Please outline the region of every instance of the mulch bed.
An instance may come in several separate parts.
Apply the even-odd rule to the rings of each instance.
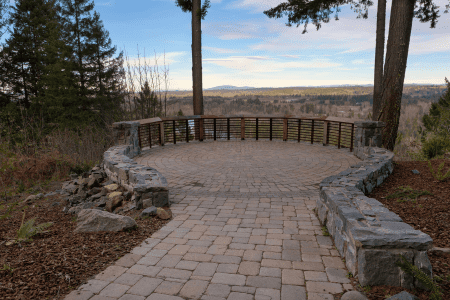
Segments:
[[[77,224],[75,216],[62,213],[63,203],[63,195],[56,195],[36,201],[26,207],[25,203],[15,207],[16,211],[12,212],[10,217],[0,221],[0,270],[0,299],[63,299],[65,295],[105,269],[153,234],[170,220],[161,220],[156,217],[142,220],[137,217],[138,228],[124,232],[72,233]],[[36,217],[35,225],[47,222],[54,222],[48,229],[51,232],[39,234],[33,237],[33,241],[6,246],[6,239],[14,238],[21,224],[23,211],[25,211],[25,221]],[[7,199],[8,203],[25,199],[27,194],[17,198]],[[133,218],[139,215],[138,210],[124,214]],[[0,217],[5,213],[5,208],[0,208]],[[53,190],[59,188],[53,182]],[[0,204],[5,204],[4,199]]]
[[[450,248],[450,177],[442,181],[436,180],[431,173],[427,162],[407,161],[397,161],[395,165],[393,173],[389,176],[381,186],[375,188],[369,196],[376,199],[382,203],[391,211],[399,215],[403,221],[411,225],[414,229],[419,230],[429,235],[433,240],[433,247]],[[450,253],[434,252],[429,251],[428,255],[432,265],[433,272],[433,276],[438,276],[444,280],[439,283],[443,291],[443,299],[450,299]],[[373,286],[366,294],[370,300],[386,299],[386,295],[393,295],[406,289],[400,287],[378,286]],[[399,187],[409,187],[414,191],[428,191],[433,195],[424,195],[418,196],[416,200],[407,198],[403,196],[392,198],[388,198],[389,195],[399,192]],[[450,159],[431,160],[432,167],[436,173],[439,165],[444,161],[444,167],[441,172],[445,174],[450,168]],[[430,292],[419,290],[409,291],[421,299],[429,299]],[[411,170],[418,170],[421,174],[413,174]]]

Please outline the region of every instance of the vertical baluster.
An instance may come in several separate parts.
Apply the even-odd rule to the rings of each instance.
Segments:
[[[186,141],[188,144],[189,140],[189,120],[186,120]]]
[[[258,133],[258,118],[256,118],[256,139],[257,141],[259,136]]]
[[[216,141],[216,118],[214,118],[213,121],[213,126],[214,128],[213,129],[214,141]]]
[[[330,130],[331,123],[327,122],[327,136],[326,143],[328,146],[329,142]]]
[[[300,142],[301,138],[301,119],[298,119],[298,142]]]
[[[311,129],[311,144],[313,144],[314,134],[314,119],[312,120]]]
[[[272,118],[270,118],[270,121],[269,134],[270,141],[272,141]]]
[[[230,140],[230,118],[227,118],[227,140]]]
[[[352,123],[351,126],[351,139],[350,152],[354,151],[353,150],[354,134],[354,123]]]
[[[245,140],[245,118],[241,118],[241,140]]]
[[[141,150],[142,148],[141,133],[142,126],[139,126],[138,129],[138,134],[139,146]]]
[[[287,141],[288,135],[288,120],[289,119],[285,118],[283,120],[283,141]]]
[[[177,121],[173,120],[173,134],[174,144],[176,144],[176,125],[175,127],[176,122]]]
[[[151,124],[148,124],[148,131],[149,137],[148,135],[149,142],[149,146],[151,149],[152,145],[152,141],[151,128]]]
[[[339,123],[338,141],[338,149],[340,149],[341,135],[341,127],[342,123],[340,122]]]

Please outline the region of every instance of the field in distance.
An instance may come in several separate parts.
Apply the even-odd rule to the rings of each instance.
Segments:
[[[257,88],[245,87],[223,86],[203,90],[203,96],[231,98],[238,96],[272,96],[291,95],[295,96],[316,95],[365,95],[373,93],[373,85],[367,86],[356,85],[354,86],[343,85],[343,86],[311,87],[294,87],[272,88]],[[427,85],[405,84],[402,93],[413,94],[417,91],[429,90],[440,93],[447,89],[446,85]],[[178,98],[193,96],[193,91],[168,91],[166,96]]]

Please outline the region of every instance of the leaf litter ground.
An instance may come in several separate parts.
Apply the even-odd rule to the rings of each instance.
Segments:
[[[161,220],[157,218],[136,219],[138,229],[123,232],[77,233],[73,232],[77,224],[76,219],[73,215],[63,213],[64,197],[60,194],[35,201],[27,206],[23,204],[16,206],[10,217],[0,220],[0,299],[21,299],[25,300],[34,299],[61,299],[73,290],[105,269],[153,234],[170,220]],[[49,232],[39,234],[33,237],[33,241],[6,246],[8,240],[15,238],[22,221],[23,210],[27,211],[25,220],[36,218],[35,225],[53,221],[53,225],[48,228]],[[18,197],[7,199],[7,203],[24,200],[28,195],[24,194]],[[63,183],[53,182],[51,189],[46,192],[60,188]],[[140,212],[132,211],[124,215],[134,218]],[[0,216],[5,213],[4,205],[0,210]]]

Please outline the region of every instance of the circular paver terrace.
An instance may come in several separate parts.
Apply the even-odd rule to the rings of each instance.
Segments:
[[[347,169],[352,165],[360,161],[346,148],[339,149],[335,147],[304,143],[276,141],[205,141],[158,147],[146,150],[138,157],[134,158],[137,163],[155,168],[168,180],[171,200],[176,202],[184,196],[233,197],[297,197],[306,195],[317,196],[319,183],[325,178]]]
[[[313,144],[277,141],[203,141],[156,147],[145,151],[134,159],[137,163],[156,168],[168,181],[174,219],[144,242],[88,283],[72,293],[66,299],[174,300],[189,299],[216,300],[302,300],[335,299],[332,295],[351,289],[344,264],[333,246],[331,238],[323,235],[319,222],[313,211],[318,194],[318,184],[325,178],[345,170],[359,161],[349,150]]]

